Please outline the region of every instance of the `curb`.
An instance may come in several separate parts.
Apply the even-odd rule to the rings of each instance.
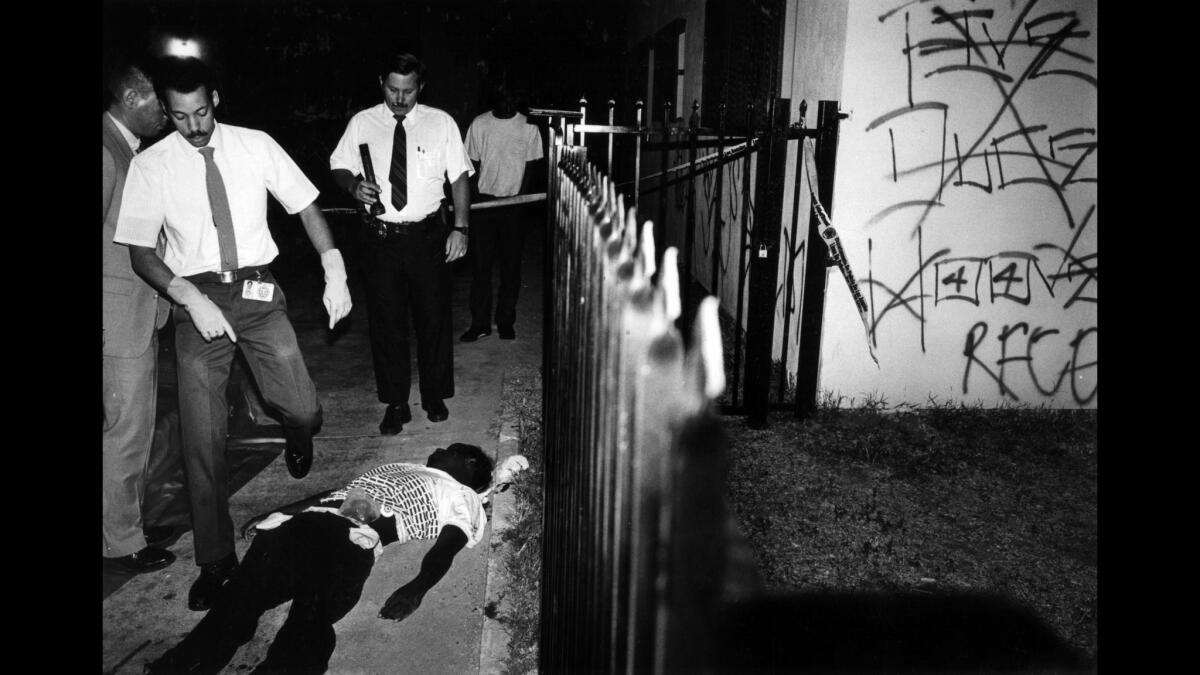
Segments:
[[[485,591],[484,607],[499,606],[505,589],[500,569],[504,558],[508,552],[508,547],[496,538],[509,527],[508,523],[514,509],[515,496],[510,489],[491,496],[492,508],[487,577]],[[497,675],[506,672],[509,636],[501,622],[483,613],[478,674],[483,675]],[[504,420],[500,428],[497,454],[495,462],[497,466],[505,459],[520,452],[520,440],[517,431],[508,420]]]

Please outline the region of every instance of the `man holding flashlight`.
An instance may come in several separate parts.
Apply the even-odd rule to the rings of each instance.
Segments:
[[[449,418],[444,399],[454,396],[450,263],[466,254],[470,201],[469,177],[475,172],[465,150],[457,124],[448,113],[416,102],[424,86],[424,65],[412,54],[401,54],[388,60],[380,69],[379,81],[384,101],[353,116],[330,159],[333,181],[359,202],[369,207],[382,203],[383,211],[369,217],[364,233],[363,263],[367,284],[369,326],[378,399],[388,406],[379,428],[383,435],[397,434],[412,417],[408,405],[411,382],[409,339],[410,316],[416,339],[420,400],[432,423]],[[449,179],[454,210],[453,227],[441,218],[444,184]],[[377,180],[369,180],[360,145],[365,145]]]

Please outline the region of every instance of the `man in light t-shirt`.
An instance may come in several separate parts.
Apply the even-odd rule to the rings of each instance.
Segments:
[[[520,285],[520,263],[527,213],[521,206],[512,205],[479,210],[472,216],[470,227],[472,280],[469,302],[472,318],[470,327],[459,337],[462,342],[473,342],[492,333],[492,263],[499,257],[500,281],[495,308],[494,320],[500,339],[515,339],[516,306]],[[477,191],[481,202],[528,192],[533,164],[544,156],[540,133],[517,108],[514,98],[502,82],[491,88],[491,110],[478,115],[470,125],[466,138],[466,152],[476,167]]]
[[[493,462],[478,446],[456,443],[434,450],[424,466],[406,463],[385,464],[360,476],[342,488],[325,491],[250,520],[242,528],[243,536],[254,536],[253,543],[209,613],[183,641],[146,667],[148,672],[219,672],[242,644],[254,636],[259,617],[270,608],[292,599],[288,616],[258,669],[263,672],[324,672],[337,640],[332,626],[356,605],[375,560],[386,545],[421,539],[437,540],[424,557],[417,577],[392,593],[379,612],[382,618],[400,621],[415,612],[425,594],[446,574],[456,553],[481,542],[487,521],[482,499],[493,479]],[[496,479],[506,483],[514,472],[527,467],[509,459]]]

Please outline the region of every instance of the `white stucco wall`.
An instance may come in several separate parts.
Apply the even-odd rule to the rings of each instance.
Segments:
[[[1097,8],[1088,0],[906,2],[902,0],[854,0],[849,7],[841,97],[843,110],[852,114],[841,126],[833,219],[867,300],[880,368],[870,361],[862,325],[840,274],[829,271],[819,388],[846,396],[884,395],[890,404],[949,400],[996,405],[1009,402],[1065,407],[1097,407],[1098,195],[1097,172]]]

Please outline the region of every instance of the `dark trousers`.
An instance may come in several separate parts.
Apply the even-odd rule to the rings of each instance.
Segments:
[[[279,412],[288,439],[310,438],[321,425],[321,408],[286,312],[286,299],[277,283],[272,301],[242,299],[243,282],[231,284],[199,283],[195,286],[219,307],[237,336],[236,344],[225,335],[206,343],[195,328],[187,311],[179,308],[174,313],[182,450],[190,503],[197,564],[215,562],[234,552],[234,528],[229,512],[228,470],[225,456],[228,415],[226,391],[235,349],[240,349],[266,403]],[[274,277],[267,271],[260,280],[275,283]]]
[[[446,261],[445,246],[449,228],[438,223],[427,229],[422,223],[410,227],[407,232],[390,234],[383,241],[366,231],[360,251],[366,281],[370,336],[378,399],[391,406],[407,403],[411,385],[410,324],[415,333],[420,396],[423,403],[454,397],[451,309],[451,281],[450,266]]]
[[[215,601],[213,608],[186,637],[151,666],[162,672],[217,673],[228,664],[239,647],[253,637],[262,613],[289,600],[293,601],[285,621],[255,673],[324,673],[337,641],[333,625],[357,604],[374,562],[373,552],[353,544],[348,537],[351,522],[335,514],[311,512],[298,514],[276,528],[258,532],[243,561]]]
[[[472,280],[469,299],[473,328],[490,329],[492,322],[492,272],[494,261],[499,261],[500,283],[496,300],[494,320],[498,327],[512,328],[515,322],[517,301],[521,282],[521,256],[527,222],[522,216],[527,212],[520,206],[505,206],[473,212],[470,222],[468,252],[471,260]]]

